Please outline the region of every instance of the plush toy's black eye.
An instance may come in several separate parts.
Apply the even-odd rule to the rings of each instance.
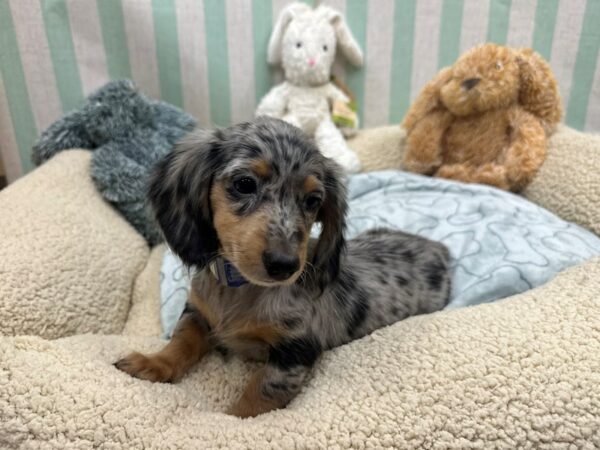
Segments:
[[[248,177],[244,177],[239,179],[234,182],[234,186],[237,191],[242,194],[246,194],[246,195],[255,193],[257,189],[256,181],[252,178]]]
[[[314,212],[321,206],[322,200],[320,196],[316,195],[312,194],[314,195],[309,195],[305,200],[305,209],[310,212]]]
[[[302,43],[301,42],[297,42],[296,44],[296,48],[300,48],[302,47]]]
[[[502,63],[498,62],[497,62],[495,67],[496,67],[497,70],[501,70],[503,67]]]
[[[323,45],[323,51],[327,52],[328,48],[328,46],[327,45]]]

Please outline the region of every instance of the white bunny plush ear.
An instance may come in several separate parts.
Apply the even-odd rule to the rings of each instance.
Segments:
[[[312,10],[309,6],[303,3],[292,3],[283,9],[280,13],[275,25],[268,44],[267,62],[270,64],[277,64],[281,62],[282,58],[282,43],[284,34],[287,27],[292,20],[300,14]]]
[[[350,63],[356,66],[361,66],[363,62],[363,54],[358,44],[352,35],[350,30],[342,14],[334,9],[323,5],[317,8],[315,12],[328,20],[332,25],[335,31],[337,40],[337,45],[342,52],[346,57]]]

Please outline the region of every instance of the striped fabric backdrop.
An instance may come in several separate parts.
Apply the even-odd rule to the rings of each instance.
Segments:
[[[223,125],[250,118],[258,101],[282,75],[266,64],[266,49],[273,22],[287,0],[0,0],[0,151],[9,182],[31,169],[30,148],[38,134],[64,113],[80,105],[86,95],[110,79],[131,78],[148,94],[179,106],[196,116],[203,125]],[[600,44],[600,0],[314,0],[307,2],[328,4],[344,12],[350,27],[365,53],[366,63],[362,69],[349,68],[341,61],[336,62],[335,71],[356,94],[364,127],[399,122],[418,91],[440,68],[453,62],[460,53],[479,43],[490,41],[515,46],[532,46],[550,61],[560,84],[568,124],[580,129],[600,131],[600,66],[597,62]]]

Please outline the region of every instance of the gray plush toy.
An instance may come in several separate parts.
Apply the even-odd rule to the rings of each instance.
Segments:
[[[163,102],[151,100],[139,92],[131,80],[112,81],[90,95],[81,109],[71,112],[48,128],[34,145],[32,158],[36,165],[40,165],[62,150],[74,148],[92,149],[91,176],[102,196],[124,215],[127,220],[144,236],[151,246],[158,243],[163,239],[146,205],[146,189],[148,176],[153,165],[172,149],[176,141],[196,126],[196,120],[178,108]]]

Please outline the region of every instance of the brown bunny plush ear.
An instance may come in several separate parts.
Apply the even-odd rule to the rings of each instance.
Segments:
[[[409,132],[416,124],[420,120],[435,109],[445,107],[441,104],[440,93],[442,87],[452,79],[452,67],[446,67],[439,71],[437,75],[428,83],[424,87],[410,107],[401,125]]]
[[[539,54],[528,48],[517,50],[517,62],[519,66],[520,74],[520,80],[519,101],[526,110],[540,119],[547,134],[551,133],[556,125],[560,120],[562,116],[562,106],[559,92],[556,80],[549,65]]]

